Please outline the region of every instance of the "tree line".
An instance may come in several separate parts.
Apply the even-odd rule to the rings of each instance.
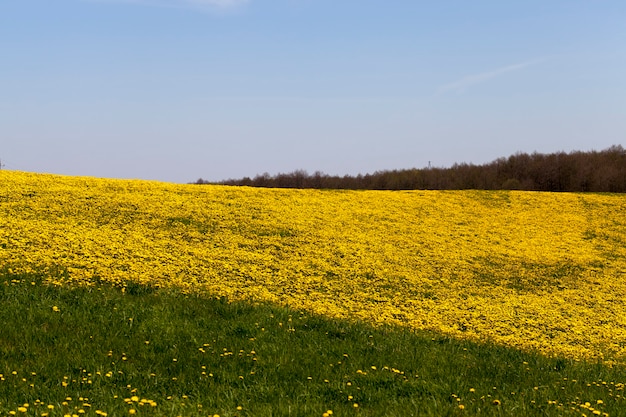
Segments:
[[[253,178],[229,179],[212,184],[260,187],[283,188],[342,189],[360,190],[364,189],[385,190],[448,190],[471,189],[496,190],[502,189],[565,192],[608,192],[621,193],[626,192],[626,151],[620,144],[601,151],[574,151],[569,153],[561,152],[548,154],[534,153],[517,153],[506,158],[500,158],[486,164],[480,165],[457,163],[448,168],[433,168],[391,170],[377,171],[372,174],[349,176],[328,175],[318,171],[310,174],[303,170],[298,170],[288,173],[280,173],[273,176],[267,173],[258,175]],[[206,184],[211,183],[200,179],[195,184]]]

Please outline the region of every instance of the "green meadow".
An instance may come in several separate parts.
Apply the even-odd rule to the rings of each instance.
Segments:
[[[0,273],[0,414],[32,416],[313,416],[503,416],[626,415],[623,387],[626,379],[626,368],[552,357],[497,346],[450,339],[436,334],[393,327],[372,327],[364,323],[335,320],[268,304],[255,305],[134,285],[123,288],[101,285],[70,288],[46,285],[38,275],[15,275],[6,270]]]

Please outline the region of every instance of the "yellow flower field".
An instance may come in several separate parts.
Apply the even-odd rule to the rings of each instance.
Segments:
[[[45,272],[54,284],[110,282],[120,286],[133,282],[238,299],[273,302],[329,316],[358,319],[373,323],[394,323],[474,340],[485,340],[509,346],[579,359],[590,358],[626,363],[626,195],[617,195],[484,191],[408,191],[404,192],[287,190],[165,184],[156,182],[111,180],[0,171],[0,263],[12,272]]]

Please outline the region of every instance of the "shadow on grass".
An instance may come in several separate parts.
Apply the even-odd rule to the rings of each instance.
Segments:
[[[364,323],[335,320],[268,304],[253,304],[185,294],[128,283],[124,290],[100,284],[90,287],[71,288],[45,285],[39,276],[12,276],[6,273],[0,277],[0,413],[16,411],[26,403],[41,415],[96,414],[121,415],[134,411],[148,415],[293,416],[321,416],[329,409],[336,415],[390,416],[395,415],[575,415],[601,413],[619,416],[626,405],[622,396],[626,372],[623,367],[573,361],[566,358],[551,358],[499,346],[456,340],[436,334],[393,327],[372,327]]]

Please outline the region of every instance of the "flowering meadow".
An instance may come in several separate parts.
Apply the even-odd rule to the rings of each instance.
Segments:
[[[0,415],[58,417],[138,415],[161,416],[388,416],[409,415],[562,416],[623,415],[626,372],[624,293],[626,199],[621,195],[475,191],[414,191],[400,192],[267,189],[98,179],[0,171]]]
[[[272,303],[324,316],[433,331],[457,339],[484,342],[573,359],[597,360],[622,365],[626,359],[626,195],[549,193],[502,191],[394,191],[292,190],[218,186],[179,185],[153,182],[45,175],[2,170],[0,174],[0,264],[12,274],[42,273],[48,284],[63,286],[96,286],[102,282],[129,289],[135,285],[177,289],[183,293],[262,303]]]

